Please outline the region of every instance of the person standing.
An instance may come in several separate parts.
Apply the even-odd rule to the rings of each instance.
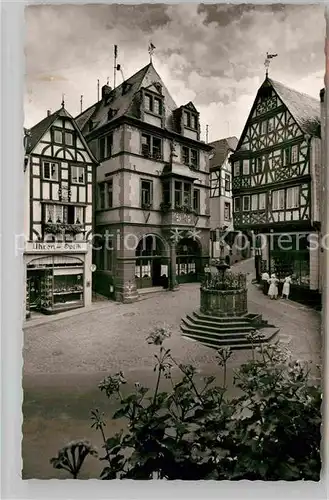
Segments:
[[[262,274],[261,276],[262,284],[263,293],[266,295],[267,295],[269,287],[269,282],[270,276],[266,269]]]
[[[277,279],[275,274],[272,274],[270,279],[269,282],[270,286],[269,287],[268,294],[271,299],[277,299],[278,297],[278,279]]]
[[[289,298],[290,290],[290,285],[292,281],[291,277],[290,276],[286,276],[286,277],[284,280],[284,282],[282,292],[282,298],[288,299]]]

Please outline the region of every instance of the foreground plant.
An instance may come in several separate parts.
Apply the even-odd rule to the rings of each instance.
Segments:
[[[154,369],[156,379],[153,391],[136,383],[134,391],[127,396],[123,395],[122,387],[126,382],[123,372],[105,378],[98,387],[110,399],[115,399],[120,406],[111,419],[125,419],[128,429],[106,438],[104,416],[98,409],[92,410],[92,426],[102,434],[104,454],[99,460],[107,462],[100,475],[102,479],[171,479],[193,480],[206,479],[319,480],[320,458],[321,393],[319,388],[311,383],[308,366],[291,359],[290,354],[282,349],[279,344],[262,346],[252,350],[252,359],[235,371],[233,383],[240,393],[239,397],[229,398],[227,387],[227,366],[232,353],[229,348],[220,349],[217,354],[221,383],[216,376],[200,378],[194,366],[179,364],[163,344],[171,333],[167,327],[157,327],[147,338],[147,342],[158,347]],[[66,460],[52,459],[53,465],[67,470],[78,477],[77,467],[68,467]],[[160,391],[163,380],[170,384],[170,391]],[[179,370],[180,378],[175,382],[172,373],[174,367]],[[255,331],[255,342],[259,335]]]

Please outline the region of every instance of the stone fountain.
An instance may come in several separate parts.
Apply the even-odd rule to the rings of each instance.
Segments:
[[[213,275],[208,271],[200,288],[200,309],[182,319],[181,328],[183,336],[200,342],[206,345],[217,349],[221,347],[229,347],[234,350],[241,349],[250,349],[253,345],[268,342],[278,333],[279,329],[265,321],[260,314],[248,313],[247,296],[247,284],[246,275],[242,273],[233,273],[229,270],[230,266],[225,262],[223,256],[224,250],[221,246],[220,259],[211,264],[218,270]]]

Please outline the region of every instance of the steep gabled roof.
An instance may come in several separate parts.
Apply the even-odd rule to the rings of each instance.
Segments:
[[[238,139],[234,136],[232,137],[224,138],[213,142],[208,145],[213,147],[212,155],[213,155],[210,159],[210,169],[212,169],[222,165],[227,157],[229,152],[234,152],[238,144]]]
[[[67,111],[64,107],[62,107],[50,115],[46,117],[30,129],[25,131],[26,142],[25,149],[27,154],[31,154],[38,143],[49,129],[54,122],[59,118],[64,118],[69,119],[76,131],[81,141],[88,152],[93,162],[98,163],[86,142],[75,120]]]
[[[268,80],[282,102],[284,103],[295,120],[304,133],[312,135],[317,135],[320,122],[320,102],[316,99],[306,94],[299,92],[269,78]]]
[[[56,120],[59,117],[65,117],[73,120],[72,116],[64,109],[66,108],[61,108],[49,116],[47,116],[42,120],[30,129],[28,131],[28,137],[26,147],[26,153],[30,153],[41,139],[45,133]]]
[[[321,121],[320,114],[320,103],[314,98],[306,94],[297,91],[286,86],[281,83],[267,77],[259,88],[249,115],[239,140],[237,149],[244,149],[242,145],[245,134],[254,111],[260,95],[263,89],[270,86],[274,91],[282,102],[286,107],[302,131],[306,134],[317,136],[321,135],[320,134]]]
[[[123,82],[111,92],[108,96],[111,102],[106,106],[104,106],[101,100],[93,105],[81,114],[76,117],[77,124],[82,130],[91,117],[95,123],[94,128],[98,128],[108,121],[107,113],[110,108],[114,109],[116,112],[114,117],[117,118],[127,113],[130,107],[133,96],[139,91],[145,75],[151,63],[140,70],[128,79]],[[126,94],[122,92],[124,84],[132,86]]]
[[[176,105],[162,81],[160,77],[155,70],[152,63],[150,63],[123,82],[109,93],[106,100],[101,100],[93,105],[75,118],[78,125],[82,130],[90,119],[93,121],[93,130],[97,129],[110,122],[124,115],[136,116],[135,98],[137,93],[143,88],[150,88],[155,82],[161,84],[161,91],[165,98],[166,106],[166,111],[177,109]],[[113,109],[114,113],[112,119],[108,115],[109,109]],[[123,93],[124,88],[127,90]]]

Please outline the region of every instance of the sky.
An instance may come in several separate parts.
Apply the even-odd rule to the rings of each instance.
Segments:
[[[26,7],[26,52],[25,127],[31,127],[46,116],[47,110],[56,111],[60,106],[64,92],[66,109],[75,117],[80,111],[80,96],[83,95],[83,110],[97,101],[97,78],[103,86],[108,81],[113,87],[113,45],[118,44],[118,58],[125,80],[149,62],[148,46],[151,41],[156,48],[153,57],[153,65],[178,106],[192,101],[200,114],[202,140],[206,140],[206,124],[209,142],[228,136],[240,137],[258,89],[265,77],[264,63],[267,51],[279,55],[270,62],[269,77],[290,87],[319,99],[319,91],[323,87],[325,23],[323,5],[252,5],[192,4],[84,5],[35,5]],[[116,84],[122,83],[122,74],[117,71]]]

